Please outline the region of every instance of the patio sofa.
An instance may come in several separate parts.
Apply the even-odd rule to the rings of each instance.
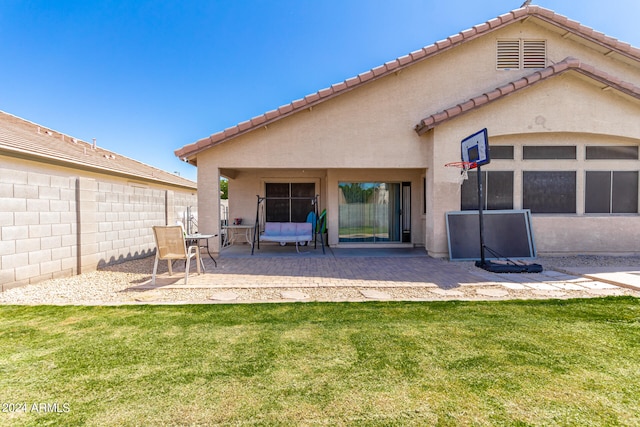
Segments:
[[[266,222],[265,225],[264,232],[259,237],[260,240],[265,241],[270,241],[284,243],[291,242],[295,242],[296,246],[296,251],[299,252],[298,245],[302,242],[309,242],[313,240],[314,236],[313,237],[312,223],[308,222],[297,223],[291,222]]]

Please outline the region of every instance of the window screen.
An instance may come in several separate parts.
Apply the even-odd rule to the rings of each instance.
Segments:
[[[622,172],[614,171],[586,171],[585,213],[638,213],[638,171],[626,171]]]
[[[586,171],[585,192],[585,213],[610,213],[611,206],[611,172],[593,171]]]
[[[493,210],[513,209],[513,171],[483,171],[483,192],[485,204],[482,209]],[[468,172],[468,179],[463,182],[461,192],[461,210],[478,210],[478,203],[477,172]]]
[[[609,159],[632,160],[637,160],[639,157],[638,146],[586,146],[586,159],[589,160]]]
[[[500,146],[494,145],[490,147],[491,159],[505,159],[510,160],[514,159],[514,146]]]
[[[576,159],[576,146],[523,146],[523,159],[528,160],[545,159],[549,160],[564,159]]]
[[[638,172],[634,171],[630,171],[628,172],[613,172],[612,193],[612,213],[638,213]]]
[[[532,213],[576,213],[576,171],[523,171],[523,208],[530,209]]]
[[[309,212],[313,211],[312,197],[315,195],[315,183],[266,183],[265,193],[267,198],[265,202],[266,206],[265,218],[267,222],[304,222]]]

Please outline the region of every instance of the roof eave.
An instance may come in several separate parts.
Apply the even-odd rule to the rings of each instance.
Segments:
[[[97,166],[98,165],[90,165],[76,161],[72,159],[63,159],[45,155],[41,155],[28,151],[20,150],[7,147],[0,147],[0,155],[4,155],[25,160],[31,160],[63,167],[72,167],[76,169],[92,172],[106,173],[115,176],[169,186],[197,191],[197,185],[194,181],[192,186],[186,183],[182,184],[175,182],[170,182],[161,178],[132,174],[120,170]]]

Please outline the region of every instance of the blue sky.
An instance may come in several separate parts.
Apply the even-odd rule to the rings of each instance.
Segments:
[[[7,112],[86,141],[96,138],[99,146],[194,180],[197,170],[176,158],[172,152],[184,145],[288,103],[521,6],[523,0],[273,0],[177,1],[115,0],[0,0],[0,109]],[[553,10],[614,37],[640,47],[638,24],[640,0],[534,0],[533,3]]]

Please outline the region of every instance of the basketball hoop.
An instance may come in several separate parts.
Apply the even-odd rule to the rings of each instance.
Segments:
[[[476,162],[460,161],[455,162],[451,162],[444,165],[446,167],[456,167],[461,169],[461,178],[460,183],[462,184],[463,181],[468,179],[468,172],[470,169],[474,169],[478,166]]]

